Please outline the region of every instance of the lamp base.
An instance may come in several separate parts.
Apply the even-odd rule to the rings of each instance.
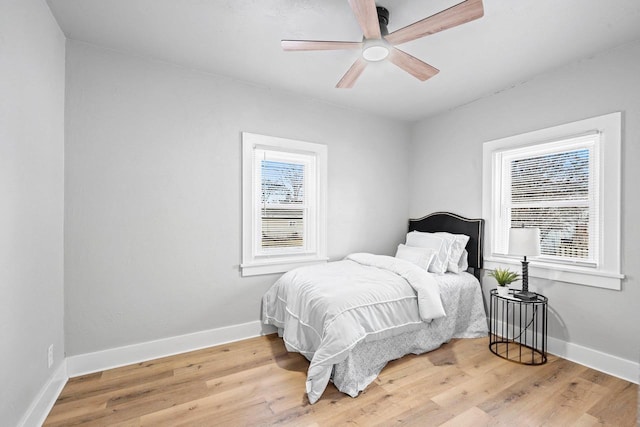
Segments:
[[[512,295],[516,298],[527,301],[532,301],[537,300],[537,294],[532,292],[526,291],[520,291],[515,293]]]

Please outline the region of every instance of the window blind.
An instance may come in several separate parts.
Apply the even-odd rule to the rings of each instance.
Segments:
[[[308,238],[307,233],[309,216],[306,184],[307,180],[309,156],[259,149],[255,149],[256,180],[255,188],[260,192],[256,200],[258,204],[255,211],[260,213],[257,218],[257,251],[262,254],[304,251]]]
[[[261,233],[262,238],[261,245],[263,249],[276,248],[304,248],[304,176],[305,168],[303,164],[289,163],[266,160],[261,160]]]
[[[504,171],[509,174],[505,179],[510,183],[507,201],[507,207],[510,219],[509,227],[535,227],[541,229],[541,256],[555,261],[595,264],[597,260],[598,234],[597,230],[598,216],[595,177],[596,152],[594,146],[596,134],[554,144],[550,149],[541,152],[525,153],[507,158],[508,164]]]

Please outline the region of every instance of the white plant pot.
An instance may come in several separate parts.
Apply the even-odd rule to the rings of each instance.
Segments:
[[[505,297],[509,296],[509,287],[507,286],[498,286],[497,289],[498,295]]]

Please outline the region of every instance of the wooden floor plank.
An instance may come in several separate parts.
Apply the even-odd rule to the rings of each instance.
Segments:
[[[533,412],[542,403],[536,398],[542,394],[548,396],[554,393],[558,388],[562,387],[574,377],[583,372],[587,368],[562,359],[558,359],[545,365],[537,366],[519,366],[520,371],[531,373],[503,389],[498,393],[479,404],[479,408],[498,419],[515,421],[522,419],[522,414]],[[507,403],[509,408],[504,408]]]
[[[431,398],[435,402],[441,406],[445,407],[451,412],[458,414],[492,399],[496,397],[499,393],[521,380],[532,375],[531,367],[520,365],[502,359],[502,363],[492,370],[481,376],[472,377],[463,383],[449,388]]]
[[[391,419],[385,417],[375,424],[379,426],[397,425],[402,426],[408,426],[423,427],[426,425],[440,426],[456,416],[429,399],[416,404],[411,404],[405,412],[397,415]]]
[[[611,393],[606,394],[601,400],[586,412],[598,419],[602,422],[621,427],[630,426],[635,426],[635,420],[638,404],[638,386],[619,379],[611,389],[618,389]]]
[[[487,427],[495,424],[495,420],[483,411],[476,407],[473,407],[444,423],[440,426],[447,427],[472,426],[475,427]]]
[[[608,390],[598,385],[583,379],[578,378],[557,388],[555,392],[549,394],[546,405],[539,405],[535,408],[536,418],[542,425],[546,424],[555,423],[559,425],[573,425],[579,420],[584,412],[584,408],[592,406],[608,393]]]
[[[128,427],[157,426],[278,426],[389,425],[417,426],[514,425],[635,426],[639,386],[551,355],[543,366],[526,366],[503,360],[489,352],[487,338],[453,340],[435,351],[419,356],[411,355],[388,364],[375,381],[355,399],[341,393],[330,383],[317,404],[310,405],[304,392],[308,361],[298,354],[287,352],[280,338],[272,335],[164,358],[70,379],[45,422],[44,426],[111,426]]]

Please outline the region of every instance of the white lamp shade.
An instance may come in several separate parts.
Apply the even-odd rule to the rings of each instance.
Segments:
[[[536,256],[540,255],[540,228],[523,228],[511,228],[509,235],[509,255],[528,256]]]

